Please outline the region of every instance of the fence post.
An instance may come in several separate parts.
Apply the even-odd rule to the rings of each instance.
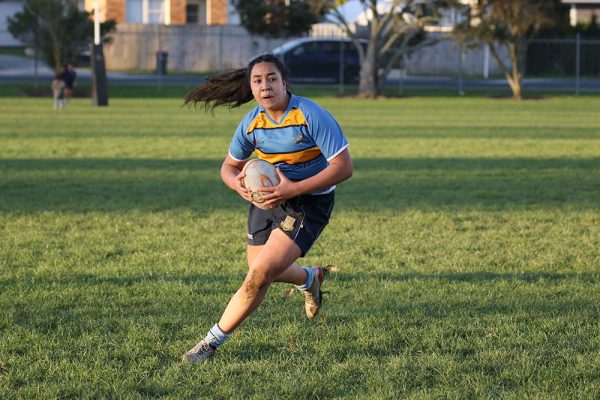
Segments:
[[[345,91],[344,72],[345,67],[344,62],[345,57],[344,56],[344,51],[345,51],[344,47],[345,43],[342,39],[340,42],[340,46],[339,71],[339,95],[343,95]]]
[[[489,44],[485,44],[484,47],[484,51],[483,72],[483,78],[487,80],[489,78],[490,62],[490,49]]]
[[[223,26],[219,26],[218,47],[218,68],[221,72],[223,69],[223,54],[224,42],[223,44],[224,39]]]
[[[576,36],[576,89],[576,96],[580,96],[580,68],[581,64],[580,60],[581,54],[580,50],[581,44],[580,33],[577,33]]]
[[[462,43],[461,43],[459,47],[458,62],[459,75],[458,84],[458,92],[459,96],[464,96],[465,94],[463,84],[463,67],[464,47]]]
[[[399,84],[399,96],[404,96],[405,94],[405,81],[407,74],[407,57],[404,53],[404,55],[402,55],[402,65],[400,69]]]
[[[157,85],[157,90],[162,90],[162,86],[163,82],[162,81],[163,69],[161,64],[162,60],[162,53],[163,51],[162,46],[161,25],[160,23],[156,25],[157,29],[158,46],[158,50],[157,50],[155,55],[156,61]]]
[[[38,89],[38,53],[37,44],[35,44],[34,47],[34,88]]]
[[[37,43],[38,41],[38,36],[39,30],[38,32],[39,24],[39,17],[36,17],[36,19],[34,23],[34,40],[35,40],[33,48],[34,52],[34,88],[38,89],[38,56],[39,58],[38,47]]]

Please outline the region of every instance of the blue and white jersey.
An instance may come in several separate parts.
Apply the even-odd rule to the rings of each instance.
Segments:
[[[287,108],[279,124],[271,118],[260,104],[248,112],[237,128],[230,146],[229,155],[237,161],[247,160],[255,150],[259,159],[265,160],[278,167],[288,179],[297,181],[305,179],[317,174],[329,165],[329,161],[335,157],[348,147],[348,142],[339,125],[330,113],[311,100],[292,94]],[[313,194],[324,194],[332,191],[335,186],[312,193]]]

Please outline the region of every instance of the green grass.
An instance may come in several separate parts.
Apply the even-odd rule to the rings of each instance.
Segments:
[[[5,55],[15,56],[28,57],[28,56],[25,51],[25,48],[21,47],[0,47],[0,54]]]
[[[276,283],[262,306],[233,335],[211,364],[196,366],[182,365],[178,358],[212,326],[245,275],[245,203],[219,181],[218,170],[243,110],[218,110],[214,116],[180,107],[184,89],[171,97],[141,98],[112,97],[109,108],[93,108],[89,99],[75,99],[65,112],[55,113],[50,100],[3,96],[0,100],[0,305],[0,398],[7,398],[316,398],[438,398],[587,399],[600,397],[600,134],[600,97],[559,97],[521,102],[483,98],[426,97],[370,101],[347,98],[314,97],[337,117],[349,138],[355,166],[355,177],[339,186],[332,221],[304,263],[335,263],[340,269],[325,283],[326,300],[321,319],[309,323],[303,315],[301,295],[282,296],[287,286]]]

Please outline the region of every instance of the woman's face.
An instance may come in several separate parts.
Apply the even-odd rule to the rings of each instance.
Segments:
[[[268,62],[261,62],[253,65],[250,75],[250,81],[252,93],[255,100],[264,108],[269,111],[282,111],[286,109],[288,102],[288,95],[286,90],[287,86],[275,64]]]

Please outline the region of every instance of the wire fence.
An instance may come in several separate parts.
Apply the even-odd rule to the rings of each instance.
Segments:
[[[528,76],[571,77],[575,77],[600,78],[600,40],[581,39],[579,36],[573,39],[538,39],[533,41],[528,47],[526,64],[526,73]]]
[[[437,88],[456,89],[461,95],[470,88],[509,88],[507,83],[503,84],[498,82],[504,80],[502,70],[485,44],[473,49],[462,47],[450,40],[443,40],[434,46],[425,48],[404,58],[400,67],[392,71],[391,77],[388,81],[388,86],[397,84],[401,93],[407,88]],[[572,92],[578,96],[581,92],[600,92],[600,39],[582,39],[579,35],[575,38],[561,39],[536,39],[529,43],[523,71],[523,85],[526,90]],[[339,71],[340,92],[344,91],[343,64],[333,68]],[[510,68],[511,62],[505,47],[499,53],[505,65]]]
[[[554,38],[542,38],[531,41],[528,46],[523,71],[524,86],[528,89],[573,92],[578,95],[582,92],[600,92],[600,39],[584,39],[578,35],[573,38],[558,39]],[[462,48],[449,40],[411,55],[407,60],[408,68],[402,72],[404,78],[419,76],[425,65],[438,65],[436,60],[445,58],[447,66],[456,66],[444,76],[455,78],[453,82],[461,95],[468,86],[493,87],[489,82],[504,78],[501,68],[492,56],[488,46],[482,45],[473,49]],[[511,62],[506,48],[501,48],[500,55],[504,64],[510,68]],[[441,76],[445,74],[429,74],[429,76]],[[400,81],[401,87],[406,82]]]
[[[157,53],[162,52],[168,54],[168,62],[163,69],[175,72],[200,72],[220,70],[245,65],[249,57],[270,50],[283,43],[285,39],[273,40],[250,36],[240,27],[180,27],[176,29],[166,26],[156,27],[137,24],[122,24],[114,36],[113,43],[105,49],[108,69],[125,70],[135,69],[150,70],[157,69]],[[390,75],[391,81],[403,91],[405,87],[432,88],[416,81],[420,78],[427,79],[436,87],[456,88],[460,92],[477,80],[481,87],[487,82],[502,80],[503,76],[498,64],[484,45],[474,49],[466,49],[449,40],[443,40],[434,46],[425,48],[404,58],[402,64],[394,69]],[[600,92],[600,40],[577,37],[565,39],[536,39],[529,44],[525,62],[524,77],[529,83],[538,78],[563,82],[559,88],[554,81],[552,88],[564,91],[582,92]],[[338,82],[341,86],[340,91],[344,90],[344,84],[355,83],[357,79],[348,79],[350,62],[343,54],[349,50],[350,45],[332,53],[331,59],[323,59],[326,52],[307,48],[305,54],[310,50],[314,53],[308,62],[297,61],[305,74],[311,68],[317,76],[308,76],[318,82]],[[311,38],[338,39],[343,35],[336,31],[311,32]],[[500,53],[506,65],[510,65],[509,55],[505,51]],[[451,84],[442,82],[442,78],[452,80]]]
[[[489,47],[482,45],[476,48],[465,48],[450,40],[442,40],[431,47],[427,47],[407,56],[392,72],[390,81],[392,85],[398,84],[401,91],[408,87],[429,88],[443,86],[447,88],[456,88],[461,94],[469,87],[504,87],[508,90],[508,84],[503,85],[497,82],[504,80],[502,69],[491,53]],[[523,71],[524,87],[529,90],[546,90],[571,91],[578,95],[583,90],[587,92],[600,92],[600,39],[583,39],[579,35],[573,38],[558,39],[544,38],[534,40],[529,44]],[[325,39],[343,36],[336,32],[312,32],[311,37]],[[511,62],[506,48],[501,48],[499,53],[504,64],[510,68]],[[339,72],[338,82],[343,83],[339,91],[343,91],[344,64],[330,67]],[[346,58],[339,56],[340,62]],[[427,79],[433,84],[427,85]]]

